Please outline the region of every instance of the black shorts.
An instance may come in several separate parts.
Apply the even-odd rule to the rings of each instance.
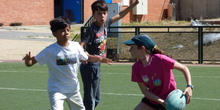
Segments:
[[[142,98],[142,102],[157,110],[166,110],[164,106],[160,104],[154,104],[150,102],[147,98]]]

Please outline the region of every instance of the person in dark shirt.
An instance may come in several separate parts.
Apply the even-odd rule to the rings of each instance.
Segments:
[[[96,0],[91,6],[92,10],[92,14],[96,21],[92,23],[90,27],[86,29],[86,34],[82,37],[80,45],[85,48],[85,50],[88,54],[92,55],[99,56],[102,58],[106,58],[106,50],[107,32],[107,28],[113,23],[123,18],[127,13],[131,11],[131,9],[135,7],[139,2],[139,0],[137,0],[132,4],[130,6],[123,10],[113,17],[107,19],[108,12],[108,8],[107,3],[103,0]],[[100,62],[85,62],[80,65],[80,71],[84,87],[84,97],[83,101],[86,108],[86,110],[92,110],[97,106],[100,101]],[[107,59],[106,62],[111,62],[111,59]]]

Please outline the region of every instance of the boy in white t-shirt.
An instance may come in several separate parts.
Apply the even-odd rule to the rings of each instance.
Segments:
[[[50,22],[51,30],[54,37],[56,37],[57,41],[44,49],[38,54],[35,56],[31,56],[31,52],[28,53],[23,59],[25,62],[25,66],[29,67],[37,63],[41,64],[39,65],[47,64],[48,70],[49,70],[48,87],[48,92],[50,101],[51,109],[52,110],[62,110],[64,109],[63,104],[65,100],[69,106],[70,110],[85,110],[79,90],[79,82],[77,76],[78,70],[78,66],[81,60],[82,61],[100,61],[104,63],[111,63],[111,60],[110,60],[106,58],[105,59],[95,56],[89,55],[89,56],[85,53],[83,49],[79,44],[78,42],[73,42],[69,40],[70,36],[70,23],[68,19],[64,19],[60,17],[51,20]]]

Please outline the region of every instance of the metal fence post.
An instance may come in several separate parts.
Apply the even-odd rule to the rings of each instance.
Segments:
[[[139,27],[135,27],[135,35],[141,34],[140,33],[140,28]]]
[[[199,25],[198,30],[198,63],[201,64],[203,63],[203,27],[200,27]]]

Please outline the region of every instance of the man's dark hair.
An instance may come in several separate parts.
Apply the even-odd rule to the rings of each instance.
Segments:
[[[50,21],[50,28],[52,32],[56,32],[58,30],[66,28],[68,25],[70,28],[70,23],[69,19],[61,17],[56,17],[58,18],[54,18],[54,19]]]
[[[94,12],[100,10],[103,11],[108,11],[108,7],[107,3],[103,0],[99,0],[95,1],[91,6],[92,10],[92,13],[96,13]]]

